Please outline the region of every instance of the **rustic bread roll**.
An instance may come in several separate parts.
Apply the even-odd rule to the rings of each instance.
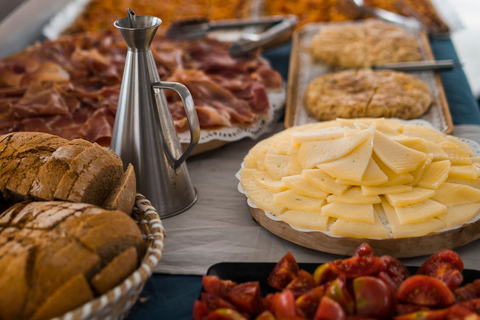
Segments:
[[[422,56],[418,42],[415,37],[399,27],[389,23],[373,19],[368,19],[362,22],[355,22],[334,24],[322,27],[312,40],[310,48],[313,59],[317,61],[321,61],[335,67],[348,68],[363,68],[395,62],[420,61]]]
[[[113,151],[80,139],[70,141],[49,134],[32,132],[16,132],[0,137],[0,195],[6,202],[11,203],[27,200],[59,200],[88,203],[101,206],[105,203],[109,209],[123,211],[130,214],[134,202],[136,190],[135,174],[133,168],[124,173],[122,161]]]
[[[432,101],[430,92],[426,84],[420,79],[414,76],[399,72],[384,70],[359,69],[361,70],[346,70],[323,75],[311,81],[307,88],[305,96],[305,106],[308,112],[318,120],[331,120],[339,118],[380,117],[407,119],[416,118],[426,112]]]
[[[107,211],[93,205],[58,201],[44,202],[19,203],[0,214],[0,287],[10,289],[0,291],[0,319],[49,319],[62,314],[108,291],[128,276],[138,265],[145,249],[140,230],[132,219],[121,211]]]

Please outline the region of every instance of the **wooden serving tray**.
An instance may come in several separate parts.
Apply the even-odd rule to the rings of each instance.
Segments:
[[[330,23],[320,23],[316,24],[308,24],[293,33],[293,38],[292,51],[290,60],[285,119],[284,123],[286,128],[309,123],[318,122],[315,118],[309,115],[304,104],[304,97],[308,84],[315,78],[324,74],[336,71],[333,67],[320,63],[316,63],[312,61],[308,48],[314,35],[323,27],[328,26]],[[409,73],[422,79],[427,85],[432,93],[433,102],[428,111],[419,118],[427,121],[432,124],[434,128],[444,133],[451,133],[453,130],[453,124],[450,112],[441,80],[438,72],[428,71],[422,72],[411,72]],[[421,32],[415,35],[419,43],[424,60],[435,60],[427,36],[425,32]],[[349,21],[348,23],[362,23]]]
[[[335,236],[324,232],[317,231],[307,232],[299,231],[293,228],[288,224],[282,221],[275,221],[265,215],[265,211],[248,205],[254,220],[267,230],[278,236],[301,246],[320,251],[334,254],[345,255],[352,255],[361,243],[367,242],[378,256],[385,255],[391,255],[397,258],[408,258],[426,255],[430,255],[444,249],[452,249],[466,244],[480,238],[480,219],[472,223],[467,223],[458,228],[429,234],[421,237],[381,239],[365,239]]]

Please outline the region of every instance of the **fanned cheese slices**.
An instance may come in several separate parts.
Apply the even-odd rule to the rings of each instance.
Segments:
[[[390,119],[363,118],[359,119],[340,119],[290,128],[259,143],[249,151],[244,161],[245,167],[241,171],[241,184],[247,196],[255,205],[294,227],[328,232],[334,235],[359,238],[395,238],[423,236],[441,229],[461,225],[475,217],[480,212],[480,160],[466,143],[452,136],[447,136],[428,126],[417,125]]]

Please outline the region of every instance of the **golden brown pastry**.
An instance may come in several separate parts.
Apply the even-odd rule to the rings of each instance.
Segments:
[[[305,105],[308,112],[318,120],[330,120],[338,118],[381,117],[391,117],[403,119],[411,119],[419,117],[428,109],[432,101],[430,92],[426,84],[417,77],[403,73],[387,70],[359,69],[361,70],[347,70],[323,75],[311,81],[307,88],[305,99]]]
[[[369,67],[373,65],[380,65],[393,62],[398,62],[417,61],[422,59],[419,45],[415,37],[409,34],[404,30],[394,25],[381,21],[370,19],[360,23],[344,23],[322,27],[314,37],[311,44],[311,53],[314,60],[326,63],[332,66],[346,68],[358,68]]]

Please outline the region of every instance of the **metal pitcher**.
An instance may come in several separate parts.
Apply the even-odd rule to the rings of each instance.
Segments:
[[[200,136],[199,124],[192,97],[187,87],[180,83],[160,81],[159,75],[154,61],[150,46],[157,29],[161,23],[161,19],[151,16],[137,16],[128,8],[128,16],[115,21],[114,25],[119,30],[127,44],[128,48],[114,127],[112,137],[111,147],[121,158],[125,165],[131,163],[134,167],[137,180],[137,190],[150,200],[162,218],[168,217],[183,212],[194,204],[197,198],[197,193],[190,179],[185,161],[196,145]],[[182,99],[190,129],[191,142],[184,153],[177,136],[172,117],[170,112],[162,89],[170,89],[176,91]]]

